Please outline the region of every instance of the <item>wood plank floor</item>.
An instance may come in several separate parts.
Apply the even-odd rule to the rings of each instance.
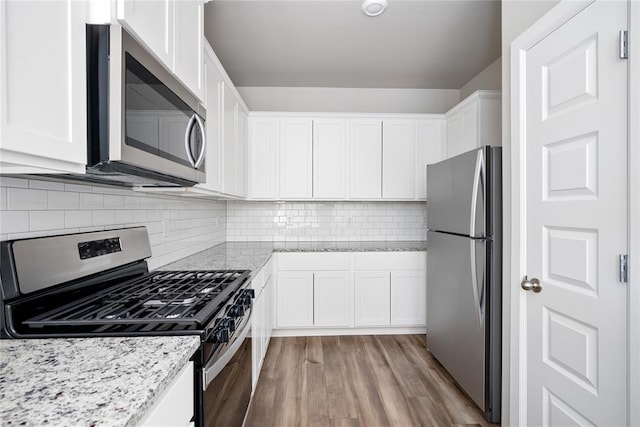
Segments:
[[[396,336],[356,336],[272,338],[246,423],[247,427],[328,426],[493,426],[484,420],[480,411],[458,387],[450,376],[426,349],[424,335],[400,335]]]

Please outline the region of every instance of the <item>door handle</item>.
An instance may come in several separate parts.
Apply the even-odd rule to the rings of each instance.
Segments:
[[[532,291],[536,293],[537,293],[541,292],[542,288],[539,279],[536,278],[528,279],[528,276],[524,275],[523,279],[521,282],[521,288],[526,291]]]
[[[206,146],[206,139],[204,125],[202,121],[198,115],[195,112],[190,119],[187,125],[185,133],[185,150],[189,161],[196,170],[202,162],[204,158]],[[193,128],[197,123],[202,137],[202,143],[200,151],[197,158],[198,159],[194,158],[190,145],[190,136]]]

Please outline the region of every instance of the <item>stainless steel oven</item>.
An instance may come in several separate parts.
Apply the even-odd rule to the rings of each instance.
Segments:
[[[87,66],[88,152],[87,172],[103,178],[135,185],[176,186],[189,186],[205,180],[205,163],[206,141],[205,129],[206,111],[195,96],[139,43],[121,27],[116,25],[87,25]]]

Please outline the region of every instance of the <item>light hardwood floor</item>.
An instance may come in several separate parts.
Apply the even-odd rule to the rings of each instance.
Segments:
[[[246,427],[325,426],[438,426],[493,426],[484,420],[480,411],[458,387],[450,376],[426,349],[424,335],[400,335],[396,336],[356,336],[272,338],[247,420]]]

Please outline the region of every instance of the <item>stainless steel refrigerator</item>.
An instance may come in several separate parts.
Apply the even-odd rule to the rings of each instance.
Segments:
[[[483,147],[428,166],[427,168],[427,347],[485,414],[485,418],[491,422],[499,422],[501,391],[501,332],[502,222],[501,147]]]

